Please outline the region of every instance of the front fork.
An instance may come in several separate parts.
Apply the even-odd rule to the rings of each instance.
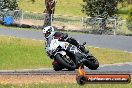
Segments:
[[[75,56],[76,60],[77,67],[82,66],[84,66],[86,62],[91,58],[89,57],[93,55],[90,53],[86,53],[88,54],[84,54],[82,55],[80,54],[79,56]]]
[[[76,66],[77,70],[80,66],[84,66],[84,62],[88,61],[87,60],[83,58],[84,59],[81,59],[76,56],[75,59],[76,57]]]

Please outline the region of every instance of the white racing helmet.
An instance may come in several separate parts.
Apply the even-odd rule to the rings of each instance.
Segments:
[[[46,39],[47,38],[48,38],[54,34],[54,28],[52,26],[48,26],[43,28],[43,33]]]

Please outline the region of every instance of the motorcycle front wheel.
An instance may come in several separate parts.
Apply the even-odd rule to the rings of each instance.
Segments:
[[[56,54],[55,59],[62,65],[69,70],[75,70],[76,69],[76,65],[72,59],[70,59],[70,57],[66,55],[64,56],[60,54]]]
[[[85,66],[92,70],[96,70],[99,66],[99,62],[98,61],[94,56],[91,56],[89,57],[87,62],[85,62]]]

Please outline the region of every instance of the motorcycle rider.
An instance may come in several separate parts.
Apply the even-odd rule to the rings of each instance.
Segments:
[[[68,38],[68,34],[67,33],[57,32],[54,31],[54,27],[50,26],[46,26],[48,27],[44,27],[43,30],[44,37],[46,38],[46,47],[49,46],[50,43],[52,39],[58,39],[60,41],[65,41],[76,46],[78,48],[84,53],[87,54],[88,52],[83,45],[81,45],[73,38],[72,37]],[[61,67],[59,65],[55,60],[52,64],[55,70],[56,67],[57,69]],[[46,52],[51,59],[53,59],[53,57],[51,57],[51,52],[47,51]]]
[[[68,34],[67,33],[57,32],[54,31],[54,27],[50,26],[45,27],[43,29],[43,33],[46,39],[47,43],[47,45],[50,44],[50,41],[53,37],[55,39],[59,39],[59,41],[65,41],[76,46],[77,47],[83,52],[87,54],[89,52],[84,48],[86,47],[82,47],[84,46],[80,45],[78,41],[77,41],[73,38],[72,37],[68,38]]]

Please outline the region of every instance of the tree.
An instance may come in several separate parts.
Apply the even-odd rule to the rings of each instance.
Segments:
[[[18,6],[17,0],[0,0],[0,17],[3,19],[5,16],[12,15],[12,12],[15,10],[19,9]]]
[[[51,24],[51,20],[52,20],[55,9],[56,4],[56,0],[45,0],[45,4],[46,8],[44,12],[45,14],[46,12],[44,22],[44,26],[50,26]]]
[[[117,9],[118,0],[83,0],[83,1],[85,4],[84,3],[82,11],[85,13],[86,13],[86,15],[93,17],[100,17],[105,18],[110,17],[114,15]]]
[[[127,4],[132,4],[132,0],[127,0]]]
[[[1,10],[6,9],[13,11],[14,10],[18,9],[18,5],[17,0],[1,0],[0,3],[1,4],[0,7]]]
[[[55,11],[55,8],[57,0],[45,0],[45,5],[46,7],[44,11],[45,15],[44,16],[45,20],[44,18],[44,26],[48,26],[52,24],[51,23],[52,17]],[[30,0],[34,3],[36,1],[34,0]]]
[[[131,7],[128,13],[127,24],[128,29],[132,31],[132,7]]]
[[[102,18],[100,25],[100,29],[102,30],[106,29],[106,19],[109,17],[111,17],[116,13],[117,9],[118,0],[83,0],[84,4],[82,6],[82,12],[86,14],[88,16],[93,17],[97,17]]]
[[[45,5],[46,7],[44,11],[45,14],[44,19],[45,17],[44,22],[44,26],[50,26],[51,24],[52,17],[55,11],[55,8],[57,0],[45,0]],[[30,0],[34,3],[36,1],[34,0]]]

